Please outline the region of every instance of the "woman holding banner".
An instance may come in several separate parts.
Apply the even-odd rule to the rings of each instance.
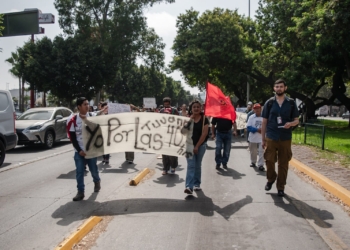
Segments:
[[[193,154],[192,158],[187,158],[186,188],[184,192],[192,196],[193,191],[199,191],[201,190],[200,186],[201,182],[201,168],[202,160],[206,150],[206,143],[208,139],[209,131],[209,121],[204,115],[201,111],[202,109],[202,105],[197,99],[190,104],[189,109],[189,114],[191,118],[191,122],[193,123],[193,130],[192,139],[194,147]]]

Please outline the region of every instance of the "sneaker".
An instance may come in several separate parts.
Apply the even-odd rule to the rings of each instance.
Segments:
[[[78,192],[74,198],[73,197],[73,201],[79,201],[83,200],[85,196],[84,197],[84,192],[79,192],[78,190]]]
[[[263,166],[259,166],[259,170],[262,171],[264,171],[265,170]]]
[[[220,164],[217,164],[216,167],[216,169],[220,169]]]
[[[267,191],[271,190],[272,186],[274,182],[267,182],[266,186],[265,187],[266,192]]]
[[[167,171],[163,171],[162,174],[163,175],[167,175]]]
[[[184,191],[184,193],[191,195],[193,194],[193,190],[187,187]]]
[[[285,196],[284,191],[285,190],[278,190],[278,196],[283,197]]]
[[[227,169],[227,164],[223,164],[223,168],[226,169]]]
[[[128,161],[129,164],[133,164],[133,161]]]
[[[94,192],[99,192],[101,188],[100,182],[101,183],[99,180],[98,182],[94,182],[95,186],[94,187]]]
[[[256,167],[256,164],[255,163],[251,163],[250,166],[251,167]]]
[[[175,174],[175,168],[171,168],[171,174]]]
[[[201,191],[202,190],[199,186],[195,186],[194,189],[194,191]]]

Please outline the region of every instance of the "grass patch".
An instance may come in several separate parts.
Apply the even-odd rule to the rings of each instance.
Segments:
[[[336,121],[332,120],[320,119],[318,124],[324,125],[326,129],[324,146],[325,150],[345,156],[348,159],[344,161],[350,160],[350,130],[348,127],[348,121]],[[306,140],[306,144],[316,146],[321,148],[322,144],[322,126],[307,126]],[[293,132],[293,143],[300,144],[304,144],[304,127],[297,127]]]

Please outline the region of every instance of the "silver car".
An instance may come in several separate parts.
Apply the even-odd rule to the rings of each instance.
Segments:
[[[28,145],[37,142],[43,143],[48,149],[53,147],[55,141],[67,138],[66,125],[67,118],[72,114],[72,110],[62,107],[48,107],[46,108],[36,108],[30,109],[24,112],[16,121],[16,130],[18,137],[18,145]]]

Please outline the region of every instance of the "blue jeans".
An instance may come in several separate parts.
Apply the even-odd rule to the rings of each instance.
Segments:
[[[85,159],[85,157],[80,156],[78,152],[75,152],[74,158],[76,167],[76,172],[77,188],[79,192],[84,192],[85,185],[84,184],[85,162],[88,166],[90,171],[93,178],[93,181],[96,182],[100,181],[100,178],[98,172],[97,162],[97,158],[87,159]]]
[[[231,130],[226,133],[221,133],[218,131],[216,131],[216,145],[215,160],[217,165],[221,165],[222,164],[226,165],[228,161],[230,156],[231,146],[232,135],[232,131]],[[223,149],[223,155],[222,152],[222,147]]]
[[[199,147],[198,152],[198,154],[194,154],[192,158],[192,159],[187,158],[187,164],[186,183],[186,188],[189,187],[187,188],[193,189],[194,186],[200,187],[201,181],[201,166],[202,160],[206,150],[206,143],[204,143]]]

